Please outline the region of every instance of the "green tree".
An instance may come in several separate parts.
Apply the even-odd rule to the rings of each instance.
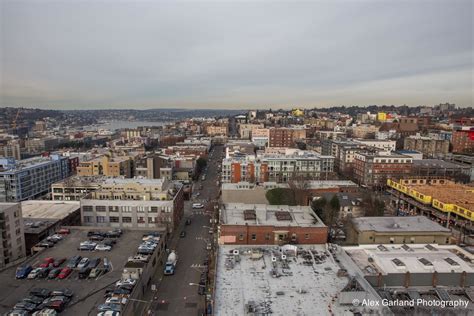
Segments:
[[[327,204],[327,199],[326,201],[325,197],[319,197],[321,198],[314,199],[311,204],[312,209],[319,218],[323,219],[324,213],[324,208],[325,208]]]

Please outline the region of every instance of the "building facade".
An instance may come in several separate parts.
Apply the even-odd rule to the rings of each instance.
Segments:
[[[436,157],[443,157],[449,153],[449,147],[450,143],[448,140],[434,139],[427,137],[423,137],[418,135],[416,136],[411,136],[404,139],[404,150],[415,150],[423,153],[424,156],[429,158]]]
[[[380,153],[367,152],[363,153],[356,153],[354,157],[354,178],[359,185],[372,188],[381,188],[386,186],[387,179],[392,178],[398,178],[410,175],[412,171],[413,158],[403,155]]]
[[[0,269],[19,259],[25,256],[26,254],[24,231],[21,208],[20,203],[0,203],[0,240],[1,238],[0,247]]]
[[[0,159],[0,202],[16,202],[39,197],[49,192],[51,184],[66,178],[70,175],[68,158],[57,155],[52,155],[49,157],[42,157],[27,159],[16,161],[13,159]]]

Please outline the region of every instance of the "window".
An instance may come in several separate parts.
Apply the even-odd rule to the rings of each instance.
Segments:
[[[131,222],[131,217],[122,217],[122,222],[125,223],[131,223],[132,221]]]
[[[93,212],[93,207],[88,205],[87,206],[83,206],[82,208],[83,212]]]
[[[145,223],[145,218],[143,217],[138,217],[137,219],[137,223]]]
[[[265,236],[265,240],[270,240],[270,236],[271,237],[269,233],[266,233]]]
[[[119,221],[119,217],[115,216],[111,216],[109,219],[110,222],[113,223],[118,223]]]
[[[99,212],[105,212],[106,210],[106,206],[96,206],[96,211]]]
[[[157,222],[157,217],[148,217],[148,223],[157,223],[158,221]]]
[[[256,238],[256,234],[252,234],[251,237],[252,240],[255,241],[256,241],[257,237]]]
[[[305,234],[305,239],[309,239],[310,238],[310,234]]]
[[[239,239],[240,241],[244,240],[244,235],[243,234],[239,234]]]
[[[149,212],[153,213],[157,213],[158,211],[158,207],[154,206],[151,207]]]
[[[97,219],[97,223],[105,223],[106,221],[106,217],[102,216],[97,216],[96,219]]]
[[[109,212],[118,212],[119,211],[118,206],[109,206]]]
[[[89,223],[93,222],[93,217],[91,216],[84,216],[84,223]]]

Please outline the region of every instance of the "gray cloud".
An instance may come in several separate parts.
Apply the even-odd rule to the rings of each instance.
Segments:
[[[55,108],[144,107],[200,107],[204,108],[272,106],[324,106],[346,104],[389,104],[428,105],[448,101],[464,106],[473,106],[473,5],[471,0],[438,1],[370,1],[260,2],[95,2],[73,1],[58,2],[1,0],[1,61],[0,104],[6,106],[37,106]]]

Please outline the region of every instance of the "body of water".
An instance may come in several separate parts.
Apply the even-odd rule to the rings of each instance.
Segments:
[[[85,126],[84,125],[84,130],[93,130],[106,129],[112,131],[114,131],[118,129],[131,128],[136,128],[142,126],[161,126],[165,125],[170,122],[157,122],[137,121],[110,121],[101,123],[93,125]]]

